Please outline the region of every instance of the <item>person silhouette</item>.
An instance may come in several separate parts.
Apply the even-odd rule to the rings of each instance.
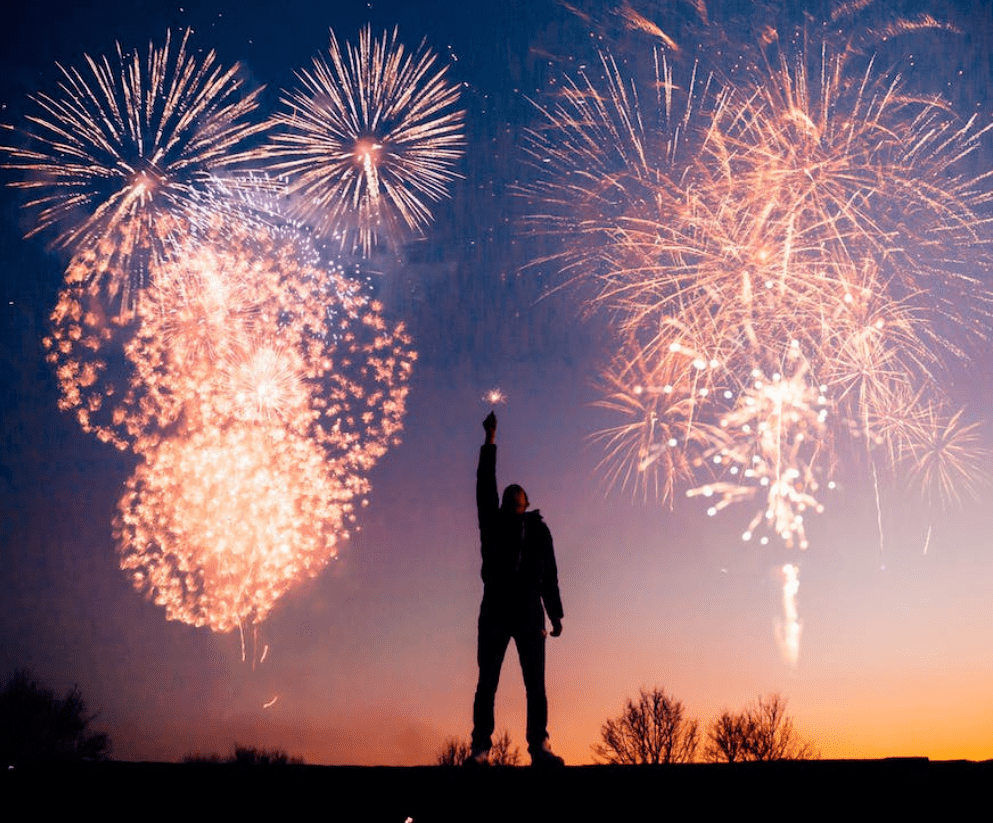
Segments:
[[[529,500],[523,488],[515,484],[506,487],[499,505],[496,476],[496,416],[492,411],[483,422],[486,438],[480,452],[477,474],[476,495],[481,544],[484,593],[479,615],[477,656],[479,675],[473,709],[473,730],[469,763],[487,764],[494,727],[494,704],[503,660],[511,637],[516,644],[527,696],[527,743],[533,766],[563,766],[564,760],[552,752],[548,744],[547,721],[548,710],[545,683],[545,612],[551,622],[553,638],[561,635],[563,614],[551,533],[537,510],[528,512]]]

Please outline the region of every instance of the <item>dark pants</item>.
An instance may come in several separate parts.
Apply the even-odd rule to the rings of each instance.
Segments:
[[[479,617],[477,658],[479,669],[479,678],[474,700],[472,746],[478,749],[489,748],[494,727],[494,703],[504,657],[511,638],[515,640],[527,695],[527,741],[531,750],[541,746],[547,736],[547,700],[545,688],[545,642],[544,621],[509,619],[502,615],[490,613],[484,608]]]

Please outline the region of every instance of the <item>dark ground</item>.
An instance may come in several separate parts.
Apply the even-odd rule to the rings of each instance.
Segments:
[[[827,761],[721,765],[699,764],[652,767],[581,766],[546,772],[528,768],[352,767],[298,766],[245,767],[207,764],[104,763],[7,771],[0,780],[7,813],[48,819],[60,811],[79,819],[254,820],[313,819],[383,823],[432,823],[436,821],[737,820],[768,819],[843,820],[917,818],[934,815],[937,820],[989,819],[989,793],[993,783],[993,762],[929,761],[923,758],[870,761]]]

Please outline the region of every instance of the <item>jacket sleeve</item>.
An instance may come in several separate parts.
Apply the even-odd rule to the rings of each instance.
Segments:
[[[558,584],[557,568],[551,534],[547,527],[542,524],[545,529],[546,549],[542,572],[541,589],[541,595],[547,615],[552,620],[561,620],[564,615]]]
[[[476,484],[476,498],[479,526],[483,553],[485,558],[486,551],[495,535],[499,508],[499,502],[496,477],[496,445],[484,444],[480,450]]]

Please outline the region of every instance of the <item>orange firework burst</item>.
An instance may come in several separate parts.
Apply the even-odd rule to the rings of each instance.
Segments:
[[[314,58],[312,70],[298,72],[301,88],[282,97],[285,110],[271,118],[274,128],[267,154],[274,160],[272,169],[288,177],[290,201],[295,214],[325,236],[339,237],[343,248],[368,254],[378,242],[396,240],[405,230],[419,233],[432,219],[428,205],[446,196],[446,184],[458,176],[453,167],[462,153],[463,112],[456,109],[459,89],[446,78],[447,67],[438,67],[435,56],[423,45],[411,54],[398,41],[397,30],[374,41],[369,27],[360,32],[358,46],[341,47],[332,31],[328,58]]]
[[[339,477],[316,442],[287,433],[278,426],[233,425],[222,428],[212,427],[162,441],[151,450],[128,483],[114,524],[123,569],[130,575],[133,585],[165,610],[168,618],[222,632],[262,622],[280,597],[296,582],[319,573],[336,554],[338,542],[349,535],[343,526],[349,519],[356,487]]]
[[[137,296],[132,286],[144,284],[150,268],[168,257],[173,243],[188,230],[193,195],[214,170],[235,163],[246,138],[263,128],[249,122],[260,90],[245,92],[238,67],[221,69],[212,50],[200,61],[187,52],[190,31],[185,31],[176,49],[170,32],[161,48],[150,46],[144,59],[137,51],[126,53],[118,43],[115,59],[86,57],[85,69],[59,67],[62,76],[57,93],[33,96],[40,113],[30,115],[26,146],[6,149],[10,159],[4,166],[24,172],[24,178],[11,184],[29,193],[28,208],[37,211],[37,225],[30,233],[56,228],[56,245],[70,250],[91,279],[105,280],[108,293],[120,296],[127,309]]]
[[[74,410],[84,428],[117,445],[143,452],[161,438],[219,421],[244,422],[275,419],[288,431],[313,438],[336,456],[347,450],[354,465],[368,465],[378,459],[400,429],[410,368],[414,357],[402,326],[392,328],[380,317],[380,307],[364,296],[360,285],[335,268],[317,268],[307,261],[311,248],[297,233],[249,226],[223,217],[212,230],[192,239],[146,290],[133,321],[124,327],[126,368],[107,373],[103,340],[112,333],[87,287],[71,287],[62,294],[52,335],[45,341],[60,380],[63,408]]]
[[[523,193],[531,199],[530,227],[559,241],[549,258],[576,284],[590,284],[591,306],[607,308],[621,330],[622,348],[603,378],[608,407],[629,419],[603,432],[611,481],[654,489],[663,500],[671,500],[675,484],[691,484],[690,494],[718,495],[713,511],[762,494],[768,502],[744,534],[764,523],[787,543],[806,544],[802,512],[820,510],[814,494],[834,460],[839,438],[862,437],[867,453],[882,444],[893,469],[902,459],[916,460],[915,476],[942,502],[952,502],[951,484],[967,487],[978,439],[956,416],[913,412],[899,427],[890,419],[897,407],[912,413],[910,402],[922,381],[934,382],[937,408],[945,408],[940,386],[951,368],[969,361],[969,347],[988,338],[993,312],[991,237],[985,213],[992,199],[986,175],[973,175],[963,161],[975,152],[986,130],[959,120],[941,99],[908,93],[898,75],[884,72],[851,41],[840,46],[800,39],[785,47],[772,30],[754,57],[729,75],[707,74],[696,67],[679,83],[664,53],[656,50],[652,77],[629,76],[615,58],[604,54],[597,70],[566,81],[555,104],[541,108],[547,125],[532,131],[529,149],[538,177]],[[926,19],[887,26],[886,34],[939,28],[936,22]],[[693,476],[705,466],[726,474],[703,485]]]
[[[117,526],[123,568],[133,575],[134,585],[166,609],[168,617],[221,631],[262,621],[275,602],[296,581],[319,572],[336,552],[356,500],[369,491],[367,472],[399,436],[413,354],[402,328],[389,328],[376,304],[365,299],[357,286],[337,271],[316,270],[298,261],[293,243],[256,229],[239,231],[224,222],[210,243],[194,243],[153,285],[139,307],[138,327],[125,349],[134,374],[121,418],[135,449],[145,455],[121,502]]]
[[[264,127],[247,122],[259,92],[243,94],[237,67],[223,71],[211,51],[202,61],[188,55],[188,31],[174,50],[170,34],[161,50],[150,47],[146,60],[117,48],[117,61],[86,58],[87,70],[62,70],[60,94],[34,97],[44,116],[32,116],[29,149],[6,149],[12,167],[28,174],[15,185],[30,192],[42,227],[58,228],[57,244],[73,252],[44,347],[59,380],[61,408],[74,414],[84,429],[141,459],[127,486],[114,524],[122,564],[137,589],[165,608],[167,617],[222,632],[262,622],[293,583],[321,571],[347,538],[355,507],[369,490],[368,472],[399,437],[414,354],[402,324],[389,323],[362,283],[320,253],[310,235],[283,212],[284,184],[258,172],[214,173],[248,157],[243,141]],[[368,248],[391,208],[419,229],[428,217],[420,197],[440,197],[460,144],[461,113],[448,111],[456,95],[425,49],[408,58],[394,39],[373,45],[367,31],[358,49],[347,53],[355,83],[377,82],[373,96],[360,98],[382,145],[356,144],[384,152],[382,169],[366,154],[359,210]]]
[[[109,324],[91,287],[74,283],[63,292],[46,345],[60,380],[63,407],[74,411],[84,428],[143,458],[121,501],[115,528],[123,565],[136,587],[166,609],[167,617],[220,631],[260,623],[292,583],[321,571],[347,536],[353,508],[369,488],[367,473],[400,434],[413,352],[402,326],[390,326],[359,285],[337,268],[316,267],[307,238],[288,228],[245,223],[231,210],[189,238],[174,259],[162,265],[128,321]],[[108,368],[108,340],[115,332],[124,338],[122,361]]]

